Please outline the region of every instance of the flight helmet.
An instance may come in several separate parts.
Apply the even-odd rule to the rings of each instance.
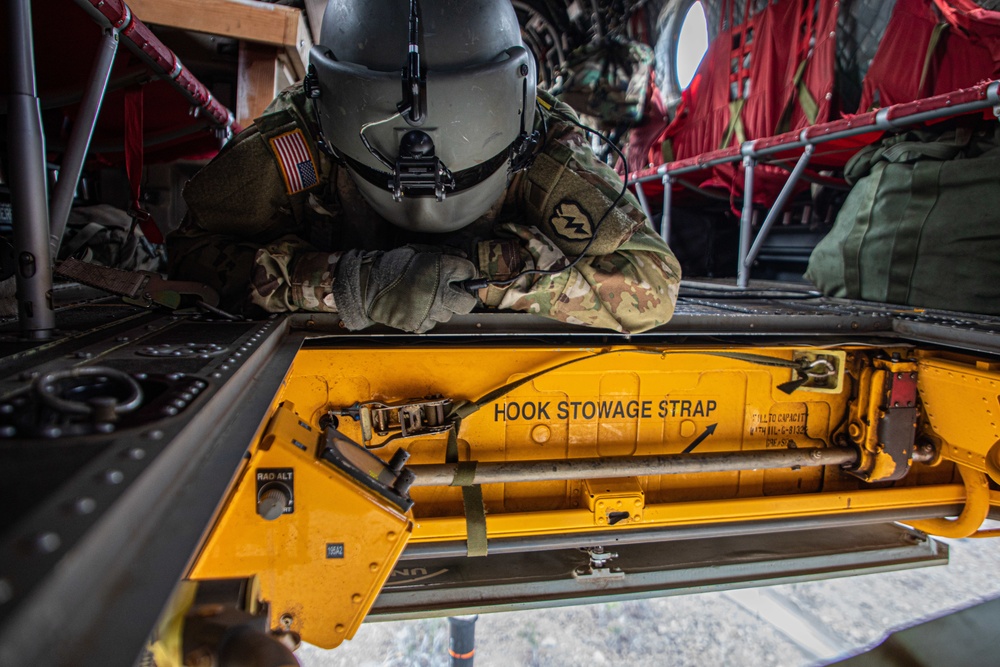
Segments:
[[[508,0],[329,0],[321,27],[320,44],[312,49],[306,86],[314,102],[325,148],[345,164],[363,196],[382,217],[403,228],[421,232],[447,232],[462,228],[485,213],[504,193],[512,173],[529,163],[538,136],[532,133],[535,96],[535,63],[523,44],[515,11]]]

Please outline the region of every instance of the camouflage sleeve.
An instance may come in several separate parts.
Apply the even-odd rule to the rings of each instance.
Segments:
[[[178,229],[167,236],[168,273],[172,278],[200,282],[214,288],[220,294],[220,307],[232,312],[242,312],[247,300],[247,289],[254,261],[259,245],[249,241],[241,241],[229,236],[211,233],[198,226],[188,214]]]
[[[288,235],[264,244],[236,239],[229,236],[208,233],[198,228],[188,217],[183,226],[168,238],[170,274],[210,285],[220,293],[220,305],[227,310],[242,312],[249,303],[269,312],[286,312],[300,310],[337,313],[332,294],[333,277],[341,252],[320,252],[294,235]]]
[[[250,301],[268,312],[284,312],[302,310],[317,312],[338,312],[333,297],[333,282],[337,264],[343,252],[316,252],[295,236],[290,236],[269,244],[259,249],[255,255],[252,278],[250,282]]]
[[[490,287],[481,296],[488,306],[531,312],[562,321],[629,332],[640,332],[667,322],[673,315],[680,279],[680,265],[666,244],[656,235],[631,192],[622,192],[623,184],[617,173],[594,155],[581,131],[563,118],[573,112],[540,95],[541,105],[552,112],[548,142],[518,184],[523,221],[501,225],[499,232],[509,239],[485,241],[479,245],[480,270],[488,277],[509,280],[525,269],[560,269],[568,266],[581,254],[585,255],[573,267],[552,275],[523,275],[506,288]]]
[[[222,307],[239,313],[252,304],[271,312],[302,310],[334,311],[331,295],[332,267],[338,255],[319,252],[300,238],[304,231],[303,214],[289,196],[285,179],[267,142],[255,125],[240,134],[186,185],[183,193],[189,210],[180,228],[168,236],[169,271],[172,276],[206,283],[218,291]]]
[[[561,271],[553,275],[523,276],[507,287],[490,287],[480,295],[487,306],[533,313],[565,322],[628,332],[641,332],[666,323],[673,315],[680,279],[680,267],[670,250],[651,230],[643,229],[636,233],[615,251],[606,255],[585,257],[571,269]],[[479,245],[479,266],[485,275],[503,280],[513,277],[525,269],[556,269],[566,266],[573,260],[536,227],[505,225],[518,241],[486,241]]]

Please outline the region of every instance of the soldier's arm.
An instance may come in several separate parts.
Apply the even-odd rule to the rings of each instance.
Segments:
[[[328,296],[335,254],[318,252],[296,235],[301,232],[301,212],[295,211],[288,195],[288,186],[264,137],[253,126],[239,135],[205,168],[195,176],[185,189],[184,194],[189,210],[180,228],[168,237],[169,272],[174,277],[203,282],[219,291],[223,308],[240,311],[250,303],[270,312],[281,312],[300,309],[333,310],[332,301],[323,297]]]
[[[628,332],[641,332],[665,323],[673,316],[680,278],[680,267],[669,249],[651,230],[641,229],[614,251],[604,255],[585,257],[572,268],[550,275],[524,276],[505,288],[491,287],[481,293],[484,303],[489,306],[533,313],[565,322]],[[519,237],[514,253],[504,248],[506,241],[490,241],[480,244],[480,267],[487,276],[503,279],[514,277],[523,270],[536,268],[549,269],[567,266],[576,257],[567,255],[537,228],[508,224],[508,229]]]
[[[242,240],[236,237],[209,233],[200,228],[188,217],[183,225],[167,239],[170,276],[205,283],[220,292],[220,306],[230,311],[243,312],[250,303],[268,312],[285,312],[301,310],[337,312],[331,296],[332,278],[340,253],[318,252],[293,234],[262,244],[253,240]]]
[[[559,269],[572,263],[581,253],[585,255],[573,267],[551,275],[524,275],[505,288],[491,287],[482,295],[485,305],[530,312],[563,321],[623,331],[640,332],[667,322],[673,315],[680,279],[680,266],[670,249],[653,231],[632,193],[622,191],[622,179],[608,166],[596,158],[579,131],[565,122],[552,125],[548,143],[518,184],[523,221],[501,225],[501,232],[513,238],[483,242],[479,246],[479,266],[484,275],[506,281],[527,269]]]

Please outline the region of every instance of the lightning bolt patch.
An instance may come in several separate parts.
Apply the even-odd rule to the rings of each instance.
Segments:
[[[579,204],[571,200],[564,199],[556,206],[553,217],[549,221],[557,235],[568,240],[589,240],[593,232],[593,227],[591,219],[582,209]]]

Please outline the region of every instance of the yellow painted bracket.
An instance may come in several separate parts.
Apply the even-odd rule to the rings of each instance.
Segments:
[[[271,627],[298,632],[304,641],[331,649],[355,634],[412,533],[412,523],[401,509],[318,456],[322,445],[319,432],[301,419],[287,401],[277,411],[191,572],[190,579],[204,580],[259,575],[262,598],[271,603]]]
[[[919,377],[918,386],[925,419],[929,426],[930,434],[939,444],[941,457],[989,475],[996,483],[1000,484],[1000,363],[958,357],[952,358],[928,354],[919,359]]]
[[[979,528],[987,516],[990,506],[990,493],[988,481],[983,473],[959,464],[958,469],[962,477],[966,491],[966,503],[960,515],[955,520],[941,519],[931,519],[909,522],[910,526],[929,534],[942,537],[961,538],[972,536]]]
[[[584,495],[588,508],[594,515],[594,524],[600,526],[623,526],[633,523],[641,523],[643,519],[643,510],[645,503],[643,490],[636,478],[589,479],[584,482]]]
[[[858,400],[852,405],[848,436],[861,449],[862,459],[852,473],[868,482],[899,480],[908,475],[915,442],[918,410],[917,401],[918,366],[916,362],[875,359],[872,366],[865,366],[860,373]]]

